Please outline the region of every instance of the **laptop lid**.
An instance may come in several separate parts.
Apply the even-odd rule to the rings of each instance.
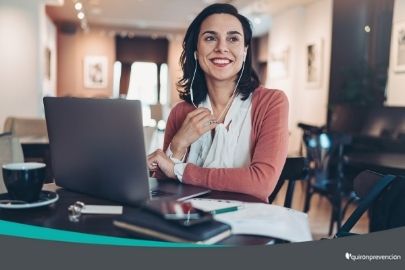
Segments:
[[[135,204],[149,198],[148,174],[144,144],[141,105],[139,100],[110,99],[66,98],[45,97],[44,102],[46,119],[50,146],[51,160],[56,184],[64,188],[124,203]]]
[[[209,189],[194,186],[182,185],[173,180],[158,182],[154,179],[148,180],[148,173],[144,143],[141,102],[137,100],[113,99],[100,99],[53,97],[45,97],[44,102],[50,147],[52,167],[57,185],[70,190],[124,203],[125,204],[135,205],[144,200],[150,199],[150,189],[156,190],[157,198],[161,197],[182,200],[209,193]]]

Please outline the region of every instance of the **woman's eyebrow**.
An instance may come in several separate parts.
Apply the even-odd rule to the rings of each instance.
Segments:
[[[211,30],[206,30],[208,31],[205,31],[201,34],[203,35],[208,34],[217,35],[219,34],[215,31]],[[242,34],[240,32],[235,30],[236,31],[229,31],[228,30],[227,35],[236,35],[234,34],[242,36]]]
[[[227,32],[228,35],[232,35],[236,34],[242,36],[242,34],[238,31],[231,31]]]
[[[217,32],[210,30],[206,30],[208,31],[204,31],[202,34],[202,35],[206,34],[210,34],[217,35]]]

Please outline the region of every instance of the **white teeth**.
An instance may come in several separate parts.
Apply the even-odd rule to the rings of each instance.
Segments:
[[[230,60],[226,59],[214,59],[211,61],[215,64],[226,64],[230,63]]]

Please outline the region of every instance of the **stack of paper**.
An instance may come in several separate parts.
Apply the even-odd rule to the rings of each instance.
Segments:
[[[227,207],[234,205],[239,205],[238,210],[217,215],[214,216],[216,220],[229,224],[232,228],[232,233],[237,234],[258,235],[278,238],[294,242],[312,241],[312,239],[307,214],[302,212],[280,206],[261,203],[246,203],[235,201],[204,199],[194,199],[190,200],[195,207],[210,211]]]

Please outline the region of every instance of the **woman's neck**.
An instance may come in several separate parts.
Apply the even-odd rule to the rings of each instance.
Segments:
[[[208,94],[209,96],[214,115],[219,114],[223,111],[228,104],[229,100],[230,100],[234,90],[235,84],[233,81],[216,82],[207,81]]]

